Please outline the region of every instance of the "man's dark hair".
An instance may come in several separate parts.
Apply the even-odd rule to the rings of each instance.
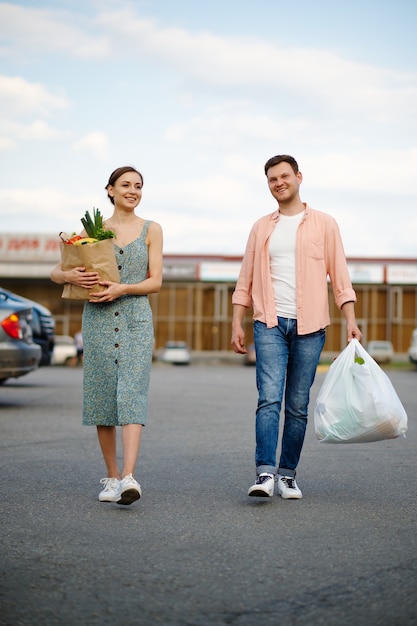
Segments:
[[[266,176],[268,171],[271,167],[283,162],[287,162],[292,168],[296,175],[299,171],[298,164],[296,160],[292,156],[283,154],[285,155],[277,155],[269,159],[264,166],[265,174]]]

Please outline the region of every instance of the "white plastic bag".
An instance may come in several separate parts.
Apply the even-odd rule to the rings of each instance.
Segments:
[[[353,339],[331,365],[320,390],[314,408],[314,421],[316,438],[321,442],[332,443],[361,443],[392,439],[405,434],[407,427],[407,414],[387,375],[364,349],[357,339]]]

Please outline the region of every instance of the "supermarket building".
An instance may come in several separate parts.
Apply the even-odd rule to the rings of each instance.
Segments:
[[[159,294],[151,294],[149,298],[153,312],[155,333],[155,349],[161,348],[168,340],[184,340],[195,351],[219,351],[230,350],[232,307],[231,300],[242,257],[222,255],[174,255],[164,254],[163,285]],[[358,300],[355,309],[358,323],[364,335],[363,342],[374,340],[391,340],[396,353],[405,353],[408,349],[413,329],[417,327],[417,258],[348,258],[348,268]],[[61,256],[57,235],[47,234],[0,233],[0,286],[39,302],[51,310],[56,320],[56,333],[74,335],[81,326],[83,302],[61,299],[62,287],[51,282],[48,275]],[[340,351],[347,344],[343,317],[335,305],[329,283],[329,297],[331,324],[327,330],[325,351]],[[252,337],[252,311],[248,310],[245,322],[248,344]]]

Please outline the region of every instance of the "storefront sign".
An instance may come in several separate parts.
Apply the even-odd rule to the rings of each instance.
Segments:
[[[364,262],[360,263],[348,263],[348,268],[351,280],[353,284],[384,284],[384,265],[381,263]]]
[[[240,271],[241,266],[241,262],[212,262],[208,261],[199,263],[199,278],[201,281],[224,282],[236,282]]]
[[[394,264],[388,264],[386,272],[387,280],[387,284],[417,284],[417,264],[407,264],[398,263]]]
[[[193,281],[197,280],[197,263],[191,263],[185,264],[177,263],[173,263],[164,260],[163,271],[163,280],[180,281],[184,280]]]
[[[60,248],[59,250],[60,238],[56,235],[30,234],[0,234],[0,262],[28,262],[30,263],[39,261],[47,263],[55,263],[59,261],[60,257]]]

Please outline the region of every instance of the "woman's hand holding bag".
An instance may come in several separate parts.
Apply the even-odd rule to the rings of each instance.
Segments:
[[[378,441],[395,438],[405,434],[407,429],[407,414],[389,378],[385,373],[366,351],[356,338],[352,340],[331,365],[320,390],[314,408],[314,420],[316,437],[320,442],[333,443],[357,443]]]

